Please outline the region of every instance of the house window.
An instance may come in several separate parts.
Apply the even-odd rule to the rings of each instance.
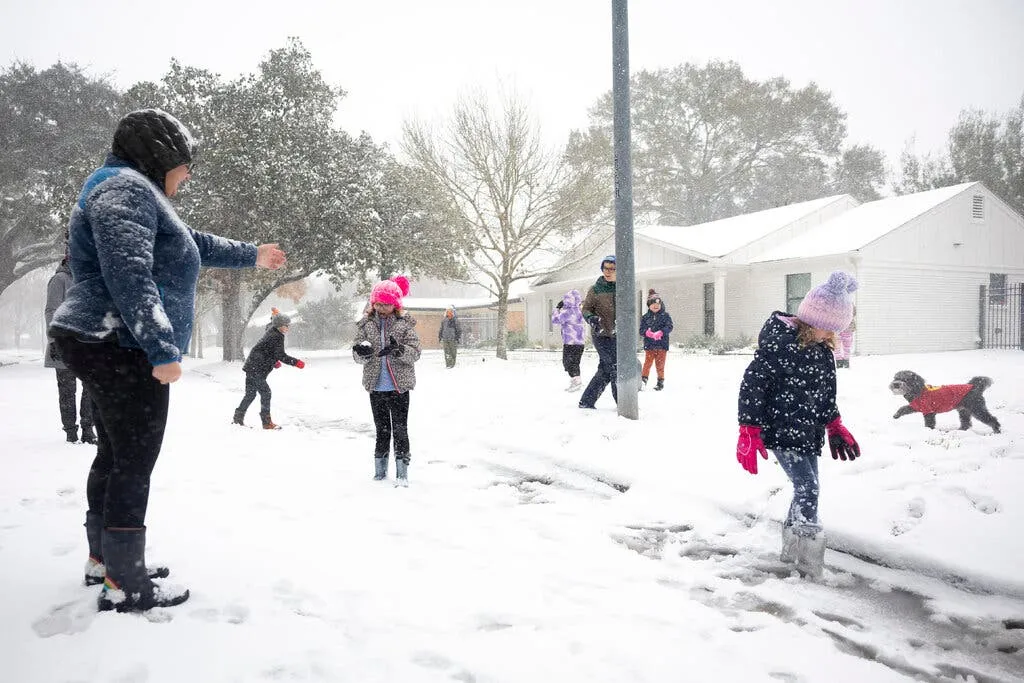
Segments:
[[[971,214],[972,222],[979,223],[984,221],[985,215],[985,199],[984,195],[973,195],[972,198]]]
[[[790,314],[795,314],[802,300],[809,291],[811,287],[811,273],[786,274],[786,311]]]
[[[714,323],[715,315],[714,303],[715,297],[715,288],[714,283],[704,283],[703,288],[703,312],[704,316],[703,327],[703,334],[709,336],[714,335],[715,331],[715,327]]]
[[[1006,302],[1007,274],[990,273],[989,298],[991,304],[1004,305]]]

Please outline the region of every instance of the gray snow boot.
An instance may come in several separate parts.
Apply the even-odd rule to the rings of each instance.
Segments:
[[[244,421],[245,411],[240,410],[236,409],[233,416],[233,424],[244,426]]]
[[[401,487],[408,487],[409,483],[408,482],[407,470],[409,461],[409,455],[404,456],[396,454],[396,486]]]
[[[823,576],[824,566],[824,554],[826,545],[824,531],[819,531],[813,536],[798,536],[796,566],[798,571],[813,579],[819,579]]]
[[[797,551],[798,539],[791,526],[784,525],[782,529],[782,548],[780,557],[780,561],[786,563],[796,563],[797,559]]]
[[[374,480],[380,481],[386,479],[387,474],[389,454],[375,454],[374,458],[375,462],[375,471]]]
[[[87,512],[85,526],[89,550],[89,557],[86,563],[84,573],[84,584],[88,586],[103,584],[106,574],[106,569],[104,564],[101,544],[102,532],[102,516],[92,512]],[[150,578],[166,578],[170,573],[169,567],[161,566],[147,567],[147,573]]]
[[[147,574],[144,557],[146,528],[113,530],[105,528],[102,532],[102,545],[106,568],[106,577],[97,604],[99,611],[116,610],[120,612],[145,611],[155,607],[171,607],[185,602],[189,597],[188,590],[155,584]]]
[[[664,386],[664,379],[660,378],[659,378],[654,389],[655,391],[659,391],[663,390]]]

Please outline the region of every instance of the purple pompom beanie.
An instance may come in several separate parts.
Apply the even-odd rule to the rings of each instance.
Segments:
[[[858,287],[857,280],[851,275],[842,271],[836,271],[831,274],[826,282],[811,289],[801,302],[796,315],[800,320],[817,329],[840,332],[846,329],[852,323],[854,303],[852,294]]]

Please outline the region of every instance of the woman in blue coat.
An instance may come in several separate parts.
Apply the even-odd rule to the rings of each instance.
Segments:
[[[69,222],[69,260],[74,282],[50,323],[49,333],[64,362],[84,384],[94,401],[98,449],[88,477],[86,527],[90,556],[86,568],[86,583],[105,583],[99,598],[100,610],[138,611],[185,602],[189,591],[175,592],[152,582],[153,576],[167,576],[167,569],[147,570],[144,560],[145,524],[151,473],[160,452],[169,405],[169,384],[181,378],[181,361],[192,333],[195,294],[200,266],[235,268],[259,266],[274,269],[284,265],[285,255],[273,244],[253,245],[195,231],[179,218],[168,200],[188,178],[196,144],[186,127],[165,111],[149,109],[129,113],[119,122],[106,163],[87,177]]]

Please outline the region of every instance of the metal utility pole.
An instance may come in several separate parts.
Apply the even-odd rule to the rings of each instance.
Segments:
[[[639,419],[638,393],[639,385],[639,368],[636,351],[637,331],[637,304],[635,276],[631,150],[628,40],[628,0],[612,0],[613,60],[614,140],[615,238],[617,275],[616,282],[616,339],[618,414],[629,419]]]

